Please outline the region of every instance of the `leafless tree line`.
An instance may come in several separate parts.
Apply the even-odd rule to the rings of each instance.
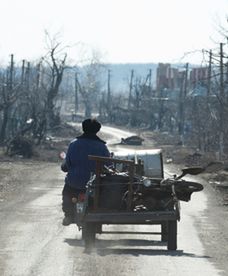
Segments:
[[[109,111],[105,118],[114,123],[136,127],[145,127],[175,135],[176,139],[174,143],[192,146],[206,152],[212,151],[218,153],[220,158],[226,158],[228,151],[228,56],[227,51],[228,43],[219,43],[219,49],[215,51],[204,51],[208,56],[208,61],[206,65],[207,69],[207,77],[198,79],[197,83],[191,83],[189,75],[191,69],[189,64],[185,65],[179,80],[180,87],[175,91],[165,88],[153,88],[151,84],[151,71],[143,78],[138,78],[132,69],[129,80],[129,90],[126,94],[116,96],[112,94],[110,101],[108,91],[106,94],[106,101],[104,100],[103,108],[109,101]]]
[[[112,90],[112,80],[111,71],[106,68],[95,55],[90,60],[87,64],[80,68],[66,66],[66,54],[60,43],[49,39],[50,44],[47,55],[35,63],[23,60],[20,65],[15,65],[15,57],[11,55],[8,67],[0,69],[0,144],[5,145],[19,137],[28,137],[39,145],[47,133],[60,124],[60,111],[58,106],[60,85],[69,86],[71,96],[69,104],[74,105],[74,114],[83,111],[86,118],[97,112],[103,122],[110,122],[115,124],[140,128],[145,127],[175,135],[178,139],[173,142],[187,145],[191,145],[204,151],[218,151],[221,158],[228,153],[228,145],[227,141],[228,133],[228,73],[227,36],[225,32],[226,43],[219,43],[219,50],[203,51],[208,57],[207,68],[208,74],[206,78],[198,80],[197,84],[191,83],[189,75],[191,69],[189,64],[185,65],[178,80],[179,89],[174,90],[164,87],[153,87],[151,69],[145,77],[137,77],[133,69],[129,74],[129,90],[117,95]],[[107,79],[103,84],[99,75],[105,70],[107,74]],[[196,87],[200,88],[204,93],[198,93]],[[63,80],[63,73],[69,74]]]
[[[7,68],[1,68],[0,73],[0,144],[9,146],[14,141],[20,140],[22,136],[33,140],[33,143],[40,144],[47,132],[58,124],[60,120],[58,110],[55,103],[58,99],[58,94],[63,75],[64,70],[66,66],[66,54],[62,55],[58,52],[61,44],[55,43],[49,50],[46,56],[42,58],[36,63],[23,60],[20,65],[16,65],[14,55],[12,54]]]

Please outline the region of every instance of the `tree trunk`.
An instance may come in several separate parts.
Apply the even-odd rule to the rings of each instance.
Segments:
[[[7,124],[8,124],[9,107],[5,107],[3,110],[3,119],[1,128],[0,137],[0,142],[1,144],[4,143],[6,135]]]

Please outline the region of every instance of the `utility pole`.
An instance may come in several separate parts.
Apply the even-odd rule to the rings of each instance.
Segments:
[[[220,43],[220,131],[219,148],[219,155],[220,159],[222,158],[224,151],[224,106],[225,102],[224,87],[224,78],[223,61],[223,43]]]
[[[184,83],[184,96],[185,98],[187,94],[188,82],[188,75],[189,65],[187,62],[185,68]]]
[[[151,93],[152,85],[152,69],[149,69],[149,85],[150,91]]]
[[[36,89],[38,90],[40,86],[41,72],[41,62],[39,62],[37,66],[36,82]]]
[[[152,84],[152,71],[153,70],[149,69],[149,74],[147,75],[146,82],[146,84],[148,80],[149,92],[151,92]]]
[[[78,74],[76,71],[75,76],[75,115],[77,113],[78,109]]]
[[[131,74],[130,81],[129,90],[128,105],[128,111],[130,109],[132,100],[132,96],[133,82],[134,74],[134,70],[131,70]]]
[[[9,90],[12,91],[13,85],[13,79],[14,65],[14,55],[12,54],[11,53],[10,66],[9,78],[8,82],[9,86]]]
[[[189,65],[190,64],[186,63],[185,68],[185,70],[183,74],[182,80],[182,84],[180,88],[179,105],[179,133],[181,137],[182,141],[183,139],[184,130],[185,118],[185,112],[184,110],[185,98],[187,94],[188,84],[188,75]],[[183,141],[182,142],[183,144]]]
[[[28,92],[30,88],[30,62],[27,62],[27,66],[26,69],[25,74],[26,88]]]
[[[111,75],[111,71],[109,68],[108,73],[107,89],[107,98],[106,109],[109,120],[113,121],[112,120],[111,116],[112,117],[111,113],[112,115],[112,109],[111,105],[112,107],[111,100],[111,90],[110,85]]]
[[[24,82],[25,70],[25,60],[22,60],[22,67],[21,78],[21,82],[22,88],[24,86]]]
[[[180,137],[183,133],[183,92],[184,88],[183,90],[184,82],[184,78],[182,75],[182,81],[180,87],[179,102],[179,119],[178,130]],[[183,76],[183,73],[182,74]]]
[[[111,71],[109,68],[108,73],[108,78],[107,93],[107,104],[109,110],[111,106],[111,96],[110,81],[111,75]]]
[[[220,43],[220,94],[222,101],[224,98],[224,77],[223,62],[223,43]]]
[[[210,50],[209,55],[209,63],[208,72],[208,76],[207,91],[207,97],[209,97],[211,93],[211,79],[212,63],[212,50]]]
[[[209,53],[209,63],[208,67],[207,84],[207,89],[206,106],[207,121],[211,119],[210,114],[210,108],[209,103],[210,105],[211,86],[211,81],[212,63],[212,50],[210,50]],[[206,125],[205,130],[205,136],[203,140],[204,142],[203,149],[207,151],[209,147],[210,127],[209,129]]]

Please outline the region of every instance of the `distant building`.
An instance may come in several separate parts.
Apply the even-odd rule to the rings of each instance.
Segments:
[[[180,88],[180,77],[179,70],[175,68],[171,68],[171,65],[168,63],[159,63],[157,69],[156,82],[157,90],[167,89],[174,90]]]
[[[179,93],[184,89],[186,75],[186,71],[171,67],[171,64],[167,63],[159,63],[157,69],[156,83],[158,92],[163,92],[163,96],[172,97],[178,97]],[[190,68],[187,80],[187,90],[186,92],[190,95],[196,95],[205,96],[207,92],[207,85],[209,76],[209,72],[208,67],[196,67],[194,68]]]
[[[200,67],[196,68],[192,68],[192,69],[190,73],[190,84],[191,88],[194,88],[200,85],[206,85],[208,81],[209,73],[208,67]]]

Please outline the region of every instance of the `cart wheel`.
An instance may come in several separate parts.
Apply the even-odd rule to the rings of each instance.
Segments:
[[[168,224],[167,222],[163,222],[161,225],[161,241],[163,242],[167,242],[168,240]]]
[[[93,246],[95,241],[96,229],[96,224],[94,223],[85,223],[82,228],[82,239],[84,239],[85,243],[85,247],[88,248],[94,247]]]
[[[102,232],[102,224],[98,223],[97,223],[95,227],[95,229],[96,233],[101,234]]]
[[[176,220],[174,221],[168,221],[168,240],[167,249],[170,250],[176,250],[177,248],[177,222]]]

